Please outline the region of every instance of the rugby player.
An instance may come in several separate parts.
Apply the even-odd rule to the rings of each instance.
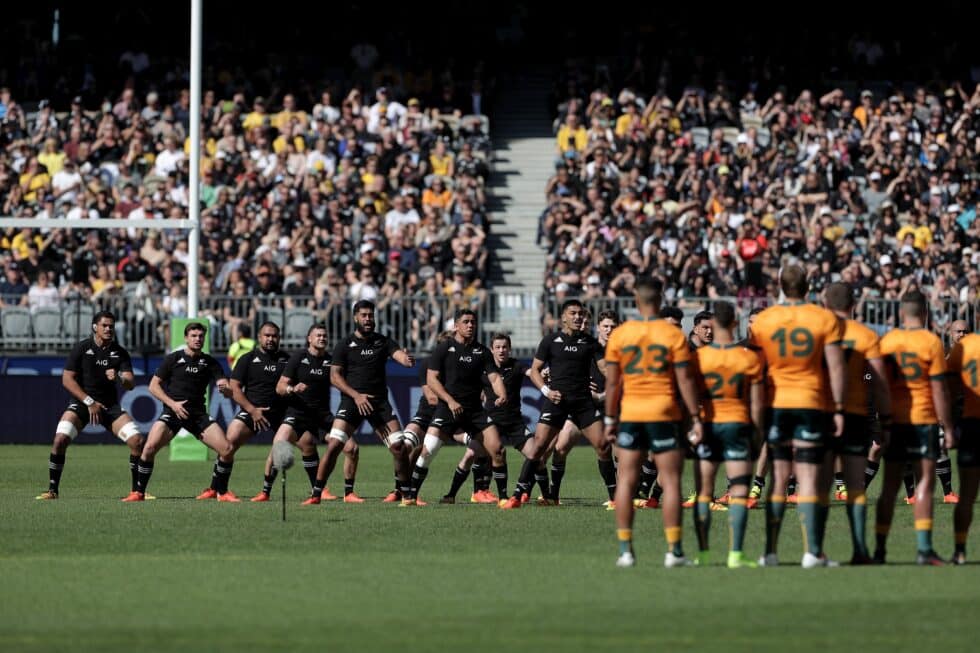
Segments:
[[[327,349],[327,331],[324,323],[314,323],[308,330],[306,348],[293,353],[289,358],[276,384],[276,394],[285,399],[286,407],[283,419],[274,437],[274,442],[285,441],[300,445],[303,456],[303,465],[311,484],[311,495],[302,505],[315,505],[320,503],[325,487],[317,485],[316,478],[318,462],[315,446],[321,432],[329,429],[333,421],[333,415],[330,410],[330,354]]]
[[[582,436],[581,430],[571,420],[567,420],[554,443],[554,450],[551,457],[551,499],[557,505],[560,501],[560,487],[563,479],[568,454]],[[596,339],[604,352],[610,335],[620,322],[618,315],[613,311],[603,311],[598,314],[596,322]],[[592,399],[599,411],[604,410],[605,390],[605,376],[594,361],[590,368],[590,387]],[[546,471],[538,470],[535,477],[536,481],[547,483]],[[591,323],[591,314],[586,310],[585,324]],[[545,491],[544,496],[549,496]]]
[[[742,550],[748,515],[747,501],[752,469],[752,455],[762,436],[765,387],[762,366],[759,355],[735,342],[733,332],[736,325],[735,306],[726,302],[715,302],[712,320],[713,338],[711,343],[698,349],[694,354],[695,368],[700,382],[702,403],[703,439],[696,451],[699,459],[701,487],[697,500],[695,519],[700,550],[696,562],[699,566],[708,564],[712,494],[719,465],[724,460],[728,486],[729,523],[731,540],[727,563],[728,568],[756,567],[757,563],[745,556]]]
[[[949,355],[948,368],[952,384],[962,393],[963,402],[957,425],[959,454],[957,459],[960,483],[960,500],[954,510],[954,527],[955,549],[951,561],[954,565],[966,564],[966,545],[980,478],[980,381],[978,369],[980,362],[980,335],[970,334],[958,338]]]
[[[485,374],[496,396],[494,403],[497,407],[505,405],[508,399],[505,386],[493,360],[490,350],[476,340],[477,316],[471,309],[462,309],[454,319],[455,333],[452,338],[438,344],[428,363],[427,384],[439,399],[423,442],[423,448],[412,472],[410,494],[402,499],[401,506],[419,506],[417,499],[420,489],[428,473],[428,467],[443,443],[458,432],[468,433],[482,444],[496,468],[502,465],[502,448],[499,432],[479,401]]]
[[[414,366],[415,359],[392,339],[375,331],[375,305],[366,299],[354,303],[353,314],[356,328],[350,336],[338,342],[334,349],[331,366],[330,383],[341,391],[342,397],[329,436],[326,453],[320,461],[317,473],[317,484],[325,485],[340,453],[366,418],[379,438],[389,450],[394,460],[395,476],[401,486],[409,481],[409,457],[417,442],[410,434],[406,436],[388,400],[386,365],[389,358],[406,368]],[[364,501],[353,492],[353,478],[346,478],[344,502],[360,503]]]
[[[72,398],[57,425],[49,460],[49,488],[35,498],[39,500],[53,500],[59,498],[60,484],[68,447],[87,424],[92,423],[101,426],[126,443],[130,452],[129,463],[132,493],[137,490],[138,473],[137,468],[144,440],[136,425],[120,405],[116,384],[129,391],[135,385],[130,355],[115,339],[115,315],[108,311],[100,311],[93,316],[91,328],[92,335],[77,343],[68,355],[62,375],[62,384]]]
[[[702,435],[695,378],[689,366],[691,355],[682,331],[657,317],[662,298],[663,284],[653,279],[641,279],[636,285],[634,296],[641,320],[628,320],[613,331],[605,351],[605,370],[607,377],[605,411],[605,439],[616,441],[620,475],[615,504],[617,532],[620,550],[617,567],[632,567],[635,563],[632,536],[634,514],[633,497],[637,486],[641,465],[649,452],[653,452],[663,492],[663,523],[668,548],[664,562],[666,568],[691,564],[683,553],[681,517],[681,477],[686,446],[681,433],[682,414],[679,396],[691,417],[692,427],[687,439],[692,445],[700,444]]]
[[[188,431],[217,453],[216,472],[216,497],[219,502],[239,502],[238,497],[227,488],[232,469],[235,450],[222,429],[208,412],[206,404],[206,393],[212,382],[223,396],[232,397],[232,390],[220,364],[210,355],[202,351],[207,328],[203,323],[191,322],[184,327],[185,346],[167,355],[150,381],[149,390],[164,406],[163,412],[151,428],[138,464],[138,481],[136,489],[122,501],[136,502],[145,500],[147,486],[153,471],[155,456],[159,450],[168,444],[180,429]]]
[[[845,496],[847,514],[851,532],[853,550],[851,564],[870,564],[872,560],[867,549],[865,533],[866,513],[866,500],[864,476],[868,452],[870,448],[873,416],[869,409],[868,385],[863,380],[870,374],[873,402],[881,427],[882,439],[886,441],[891,417],[891,406],[886,379],[886,371],[879,345],[879,339],[875,332],[851,318],[854,306],[854,296],[849,285],[834,282],[825,290],[824,305],[846,324],[842,344],[845,359],[848,391],[846,397],[844,412],[845,429],[842,437],[832,440],[843,464],[843,479],[848,490]]]
[[[842,348],[843,324],[833,313],[821,307],[803,302],[809,288],[805,272],[799,265],[788,265],[780,271],[780,284],[787,301],[768,308],[758,315],[751,328],[751,343],[760,349],[774,384],[772,425],[768,433],[768,444],[774,472],[766,506],[767,525],[765,554],[759,562],[766,566],[778,565],[777,544],[785,509],[788,480],[794,465],[799,488],[798,510],[804,534],[804,555],[801,563],[804,569],[830,565],[822,549],[826,520],[829,513],[831,474],[823,474],[824,465],[828,463],[829,436],[841,437],[844,426],[845,368]],[[828,396],[832,399],[833,414],[831,427],[825,408]]]
[[[609,501],[614,503],[616,488],[616,470],[612,455],[610,443],[604,436],[600,419],[600,413],[592,399],[589,379],[591,366],[596,363],[601,374],[606,374],[602,347],[594,337],[583,331],[585,307],[577,300],[568,300],[561,307],[561,330],[542,339],[532,363],[529,377],[545,398],[533,439],[522,450],[526,458],[513,496],[500,507],[504,509],[520,508],[522,495],[529,492],[540,462],[546,456],[548,448],[568,419],[578,427],[596,450],[600,474],[606,487]],[[541,371],[549,365],[550,369],[551,387],[546,383]],[[544,497],[553,501],[553,496]]]
[[[932,547],[933,507],[932,501],[940,426],[946,426],[945,437],[947,448],[952,448],[954,431],[945,378],[947,368],[941,339],[926,329],[927,306],[925,297],[920,291],[909,291],[902,297],[900,305],[901,328],[892,330],[881,339],[880,349],[888,364],[893,420],[889,442],[884,452],[885,467],[883,484],[876,508],[876,550],[874,556],[876,562],[884,564],[886,557],[886,543],[893,517],[895,500],[905,462],[910,461],[917,472],[916,498],[914,512],[917,549],[916,564],[938,566],[945,564]]]

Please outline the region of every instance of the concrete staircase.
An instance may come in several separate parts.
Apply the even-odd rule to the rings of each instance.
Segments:
[[[493,252],[489,283],[500,294],[494,323],[511,332],[515,349],[535,346],[540,338],[540,301],[545,265],[545,252],[536,243],[539,218],[545,207],[544,188],[554,169],[555,145],[547,103],[552,78],[545,73],[532,73],[516,79],[502,89],[491,127],[494,149],[493,171],[487,186],[489,208],[493,218],[488,244]]]

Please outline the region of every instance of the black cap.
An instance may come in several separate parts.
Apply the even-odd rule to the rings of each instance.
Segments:
[[[659,317],[665,319],[674,319],[679,321],[683,319],[683,310],[675,306],[664,306],[659,313]]]

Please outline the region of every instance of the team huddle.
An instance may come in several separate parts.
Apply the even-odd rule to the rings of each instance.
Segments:
[[[364,300],[353,305],[354,331],[329,350],[327,327],[315,323],[308,332],[306,348],[289,355],[279,349],[280,327],[268,321],[259,328],[257,348],[238,359],[228,380],[217,360],[202,351],[207,327],[193,322],[185,326],[185,347],[166,355],[148,387],[165,408],[145,438],[120,405],[116,384],[132,389],[134,380],[129,354],[114,340],[114,315],[102,311],[93,318],[92,336],[75,345],[66,363],[62,382],[73,398],[58,423],[49,463],[49,488],[38,499],[57,499],[67,447],[88,423],[103,425],[130,447],[131,491],[122,501],[146,501],[156,453],[183,428],[217,453],[210,486],[196,498],[240,502],[228,486],[236,451],[259,431],[299,446],[311,488],[305,506],[335,498],[326,486],[341,454],[346,453],[344,502],[364,502],[353,490],[358,448],[352,436],[366,420],[393,457],[394,487],[383,501],[407,507],[425,505],[419,493],[442,445],[453,440],[467,446],[441,503],[452,503],[471,472],[475,488],[471,500],[513,510],[529,502],[534,484],[539,486],[538,506],[559,505],[566,456],[581,435],[593,446],[610,511],[615,509],[620,568],[635,565],[632,526],[636,507],[662,507],[667,567],[707,563],[716,474],[724,462],[730,541],[727,564],[730,568],[778,565],[777,547],[788,498],[794,498],[804,535],[803,568],[835,565],[822,550],[836,468],[839,498],[845,499],[853,547],[852,564],[884,563],[896,495],[904,478],[913,479],[918,564],[945,564],[932,547],[932,498],[938,457],[958,445],[961,491],[954,515],[955,564],[966,562],[965,546],[980,477],[980,384],[977,377],[980,335],[964,335],[947,355],[939,338],[924,328],[927,314],[924,296],[910,291],[901,302],[902,326],[881,337],[852,319],[853,295],[845,284],[832,284],[824,293],[825,308],[803,302],[808,290],[803,270],[789,265],[779,277],[786,301],[751,316],[747,340],[735,342],[736,311],[724,301],[696,317],[695,335],[689,340],[681,331],[679,310],[661,306],[662,286],[652,279],[636,283],[635,299],[640,318],[620,325],[614,313],[600,313],[595,337],[584,305],[573,299],[561,306],[561,329],[541,340],[530,368],[512,357],[510,337],[495,333],[488,347],[477,340],[477,314],[463,309],[419,370],[422,393],[414,418],[402,426],[388,401],[387,360],[411,368],[417,360],[390,338],[376,331],[374,305]],[[692,499],[699,553],[692,561],[683,552],[681,478],[685,457],[694,457],[695,495]],[[772,469],[765,500],[765,550],[758,562],[742,552],[748,517],[766,484],[767,468]],[[865,539],[866,487],[883,453],[884,481],[875,516],[875,548],[872,556]],[[241,407],[226,431],[210,416],[205,401],[211,385]],[[520,388],[527,378],[543,395],[539,421],[531,433],[522,414]],[[507,445],[525,458],[513,491],[508,498]],[[269,501],[276,474],[270,455],[256,502]],[[335,414],[330,407],[331,386],[342,394]],[[320,458],[316,445],[326,441],[326,452]]]

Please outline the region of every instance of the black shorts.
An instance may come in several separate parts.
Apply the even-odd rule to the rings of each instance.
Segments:
[[[122,409],[120,404],[117,402],[102,409],[99,416],[100,420],[100,425],[109,430],[116,419],[126,414],[126,411]],[[79,419],[83,428],[89,423],[90,417],[88,408],[83,402],[73,401],[66,407],[66,412],[73,412]]]
[[[601,414],[591,397],[587,399],[563,398],[559,404],[555,404],[546,398],[542,404],[539,422],[558,429],[562,428],[565,422],[569,420],[581,431],[600,420]]]
[[[361,415],[354,400],[346,395],[342,395],[336,415],[337,418],[349,424],[356,431],[366,419],[375,430],[383,430],[389,422],[394,419],[394,413],[390,404],[386,398],[374,398],[370,400],[373,409],[371,414],[367,416]]]
[[[980,419],[974,418],[961,418],[959,422],[958,433],[958,455],[957,459],[959,467],[976,467],[980,466],[980,429]]]
[[[436,407],[428,402],[424,395],[420,399],[416,412],[410,422],[419,426],[423,433],[426,431],[431,423]]]
[[[183,429],[190,433],[196,438],[201,439],[204,431],[210,426],[217,423],[215,419],[205,412],[191,411],[186,419],[180,419],[169,407],[165,407],[158,421],[163,422],[175,435],[179,430]]]
[[[435,408],[430,426],[438,429],[443,436],[451,436],[458,431],[474,435],[480,434],[486,429],[494,424],[481,405],[463,406],[463,410],[458,417],[454,417],[447,404],[441,401]]]
[[[267,410],[264,415],[270,426],[268,431],[273,433],[277,431],[283,420],[285,413],[285,408]],[[234,419],[240,421],[251,431],[256,432],[255,424],[253,419],[247,411],[242,410],[236,414]]]
[[[892,424],[890,431],[890,441],[884,453],[885,460],[891,462],[916,462],[924,458],[933,461],[937,461],[939,449],[939,424]]]
[[[321,439],[321,432],[328,433],[333,423],[334,415],[330,410],[312,410],[295,407],[290,407],[286,409],[282,424],[289,425],[294,431],[297,437],[301,437],[306,432],[310,432],[319,442]]]
[[[522,417],[498,418],[491,415],[491,419],[497,427],[501,439],[505,445],[509,445],[521,452],[527,441],[533,437]]]
[[[866,416],[849,413],[844,414],[844,431],[841,437],[829,437],[829,443],[832,451],[837,454],[853,456],[867,456],[872,440],[874,420]]]

